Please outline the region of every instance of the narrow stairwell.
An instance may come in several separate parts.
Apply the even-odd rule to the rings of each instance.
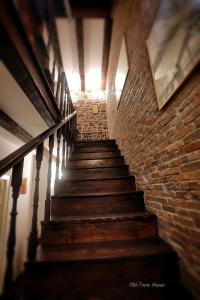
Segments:
[[[61,180],[56,184],[55,193],[51,202],[51,221],[42,221],[42,230],[41,243],[38,249],[37,261],[26,263],[25,286],[25,299],[61,299],[65,300],[78,299],[98,300],[127,299],[145,300],[150,299],[190,299],[186,291],[180,284],[177,257],[175,252],[163,241],[158,236],[157,223],[155,215],[145,210],[142,191],[136,191],[134,177],[129,175],[128,167],[125,163],[114,140],[106,141],[78,142]]]

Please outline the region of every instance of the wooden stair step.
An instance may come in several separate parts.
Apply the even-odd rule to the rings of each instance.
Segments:
[[[122,165],[124,166],[116,167],[110,167],[104,168],[106,167],[97,168],[87,169],[87,173],[84,168],[78,169],[68,169],[64,170],[62,179],[77,180],[81,180],[96,179],[100,179],[105,178],[103,179],[110,178],[118,178],[123,177],[129,175],[128,166],[126,165]]]
[[[111,195],[85,196],[83,195],[70,197],[66,195],[59,196],[59,195],[52,196],[51,203],[51,217],[53,220],[58,219],[62,219],[66,216],[73,215],[86,215],[93,214],[94,216],[99,215],[113,213],[124,213],[136,210],[140,210],[144,209],[143,192],[135,192],[137,191],[129,193],[125,193],[121,195]]]
[[[109,145],[114,146],[112,145],[116,146],[116,141],[114,140],[97,140],[95,141],[82,141],[76,142],[75,147],[84,147],[99,146],[111,146]]]
[[[77,153],[73,153],[70,159],[70,160],[87,159],[100,159],[117,158],[122,158],[121,155],[120,151],[113,151],[108,152],[99,152]]]
[[[97,260],[129,258],[141,258],[155,256],[155,255],[172,254],[173,252],[172,248],[159,238],[153,238],[149,239],[142,240],[114,241],[110,241],[99,243],[94,243],[71,245],[57,247],[45,248],[39,246],[37,254],[37,261],[41,261],[45,262],[52,261],[76,261],[76,262],[84,260],[87,261],[93,260]]]
[[[63,179],[56,182],[55,190],[55,194],[78,194],[97,193],[107,192],[109,193],[115,191],[113,192],[124,191],[135,191],[135,179],[132,175],[128,177],[116,178],[109,179],[87,180],[77,180],[76,182]]]
[[[99,244],[89,244],[86,251],[84,245],[68,246],[70,250],[57,248],[58,252],[55,254],[56,249],[43,249],[39,256],[39,261],[26,263],[26,277],[25,292],[28,297],[25,299],[53,300],[57,299],[68,300],[76,299],[101,300],[122,299],[131,300],[135,299],[150,300],[160,300],[177,299],[188,300],[187,293],[180,293],[180,285],[177,261],[177,255],[165,243],[158,239],[150,239],[143,241],[129,241],[106,243],[102,244],[102,249]],[[164,288],[129,288],[130,282],[141,283],[164,283]]]
[[[111,167],[119,167],[124,165],[124,160],[122,156],[121,158],[117,158],[101,159],[81,159],[73,161],[68,161],[68,163],[67,167],[73,169],[88,168]]]
[[[112,151],[110,152],[117,151],[119,150],[117,145],[100,146],[88,146],[90,145],[83,147],[75,147],[74,151],[73,152],[73,153],[77,153],[94,152],[107,152]]]
[[[146,211],[142,211],[138,212],[135,212],[123,214],[116,214],[100,216],[70,216],[64,220],[60,221],[42,221],[42,233],[41,242],[43,246],[50,246],[85,243],[109,241],[120,240],[130,240],[139,239],[152,238],[157,236],[157,231],[156,216]]]

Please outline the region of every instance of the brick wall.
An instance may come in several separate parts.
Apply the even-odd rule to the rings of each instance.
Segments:
[[[113,12],[114,22],[108,78],[109,96],[107,106],[108,124],[110,137],[116,139],[119,146],[131,171],[136,176],[137,190],[144,190],[146,208],[155,213],[158,217],[160,236],[170,243],[180,256],[183,267],[188,277],[186,284],[191,285],[194,293],[198,294],[200,279],[200,171],[200,69],[199,65],[188,79],[174,95],[165,107],[159,112],[155,93],[145,43],[152,25],[158,4],[157,0],[144,1],[119,0]],[[130,69],[120,104],[118,109],[112,93],[120,48],[120,42],[124,32],[126,36],[129,56]]]
[[[78,137],[79,140],[96,140],[107,139],[108,137],[107,118],[106,107],[106,103],[105,99],[96,99],[91,97],[93,96],[88,97],[87,95],[82,95],[80,100],[74,103],[75,108],[77,111],[77,128],[79,132]],[[92,105],[98,105],[98,113],[96,114],[95,115],[92,111]]]

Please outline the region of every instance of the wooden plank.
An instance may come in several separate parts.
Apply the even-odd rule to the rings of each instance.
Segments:
[[[106,89],[106,85],[108,68],[109,58],[111,41],[112,31],[112,19],[108,18],[105,20],[104,35],[103,53],[102,62],[101,79],[101,89],[104,90]]]
[[[83,26],[83,22],[82,18],[77,18],[76,21],[76,30],[77,44],[78,52],[79,70],[81,82],[81,91],[85,91],[85,75],[84,58],[84,39]]]
[[[4,112],[0,109],[0,126],[2,127],[15,136],[21,140],[25,143],[26,143],[33,139],[33,137],[25,130],[20,126]]]
[[[71,16],[75,18],[105,18],[110,16],[113,2],[112,0],[94,0],[96,1],[87,0],[81,1],[83,0],[70,0],[70,12]],[[66,17],[67,11],[66,11],[64,2],[69,2],[65,0],[63,1],[54,0],[53,2],[55,9],[55,15],[58,17]]]
[[[19,18],[14,7],[11,2],[7,3],[4,1],[0,1],[0,34],[1,38],[4,42],[1,48],[1,58],[14,77],[47,124],[51,126],[60,120],[60,113],[49,85],[43,70],[36,57],[31,47]]]
[[[19,162],[29,153],[45,140],[51,135],[64,125],[68,123],[70,119],[74,117],[75,116],[77,112],[75,110],[73,113],[69,115],[66,119],[56,125],[55,125],[43,132],[26,144],[22,146],[18,149],[0,161],[0,177],[4,174],[15,165]]]

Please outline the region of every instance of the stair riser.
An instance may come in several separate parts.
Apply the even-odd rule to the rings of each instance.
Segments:
[[[112,158],[120,158],[120,153],[119,151],[113,152],[109,151],[111,152],[102,152],[86,153],[73,153],[71,159],[71,160],[84,159],[95,159]]]
[[[114,213],[127,213],[136,210],[144,210],[144,204],[143,197],[140,193],[139,195],[129,196],[117,196],[97,197],[81,198],[69,199],[71,198],[65,199],[52,199],[51,204],[51,213],[52,219],[60,218],[64,219],[66,216],[75,215],[83,216],[84,215],[89,215],[100,216],[105,214]]]
[[[131,191],[135,191],[135,183],[133,178],[131,176],[130,180],[129,178],[121,179],[112,179],[92,181],[75,181],[77,182],[71,181],[58,181],[55,187],[55,194],[78,194],[99,193],[107,193],[118,192]]]
[[[74,153],[78,153],[93,152],[110,152],[117,151],[119,150],[117,146],[114,146],[110,145],[112,146],[107,146],[103,147],[99,146],[87,147],[81,147],[75,148]]]
[[[77,223],[53,224],[55,225],[42,223],[42,239],[41,241],[43,246],[51,246],[72,244],[85,243],[109,241],[128,240],[141,239],[155,237],[157,236],[157,228],[155,219],[149,218],[143,218],[141,219],[137,219],[125,221],[117,221],[103,222]]]
[[[115,167],[117,168],[103,168],[91,169],[87,169],[87,173],[83,168],[82,170],[74,169],[75,170],[71,169],[66,170],[63,174],[63,179],[73,180],[88,179],[103,179],[110,178],[114,177],[115,178],[129,175],[128,168],[124,167],[118,167],[120,168]]]
[[[77,142],[76,144],[76,148],[83,147],[89,147],[96,146],[94,147],[105,146],[107,147],[112,146],[116,146],[115,140],[107,140],[103,141],[90,141],[86,142],[88,141]]]
[[[124,165],[124,159],[122,158],[115,159],[113,158],[111,159],[105,159],[87,160],[83,160],[69,161],[67,167],[70,168],[90,168],[107,167],[119,167]]]

